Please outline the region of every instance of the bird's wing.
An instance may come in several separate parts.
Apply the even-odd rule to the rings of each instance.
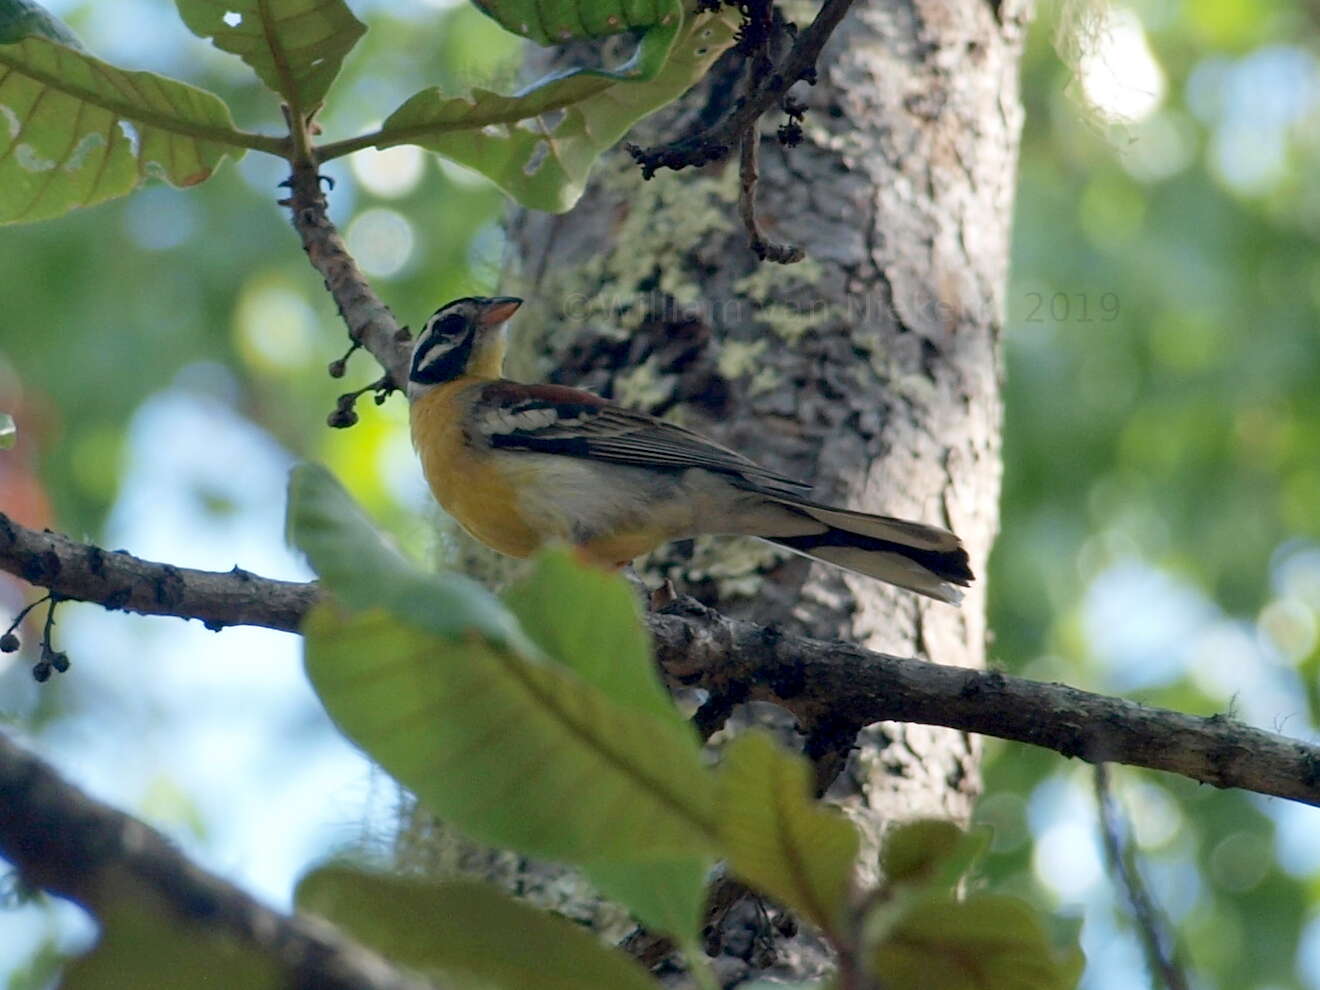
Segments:
[[[734,484],[772,494],[802,497],[812,487],[763,467],[743,456],[682,427],[609,402],[591,393],[563,386],[529,385],[500,381],[483,386],[471,410],[472,428],[494,448],[537,452],[673,471],[699,468],[727,475]]]

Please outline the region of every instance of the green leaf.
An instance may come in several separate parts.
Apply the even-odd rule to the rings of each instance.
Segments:
[[[575,671],[585,681],[600,689],[614,704],[642,710],[667,722],[683,737],[691,733],[662,684],[653,662],[650,638],[643,625],[636,595],[621,577],[577,562],[566,549],[554,548],[540,554],[532,573],[505,593],[505,603],[518,618],[524,632],[549,656]],[[694,939],[700,927],[710,857],[658,862],[610,862],[584,865],[584,872],[602,893],[629,906],[634,915],[651,929]]]
[[[72,46],[76,43],[64,27],[30,3],[0,0],[0,223],[45,219],[129,193],[151,175],[181,188],[205,181],[227,154],[240,158],[243,146],[269,141],[236,130],[227,105],[214,94],[157,74],[118,69]]]
[[[355,610],[381,607],[425,630],[449,638],[464,636],[474,631],[495,643],[526,642],[513,617],[481,585],[457,574],[432,575],[419,570],[388,543],[330,472],[318,464],[299,464],[291,470],[286,525],[289,538],[305,555],[325,586]]]
[[[989,846],[993,831],[987,826],[976,826],[966,831],[946,820],[919,820],[898,825],[886,835],[881,855],[882,874],[890,883],[901,884],[937,885],[952,888]]]
[[[474,0],[475,6],[510,32],[524,36],[542,45],[560,44],[576,39],[614,35],[635,28],[649,27],[661,23],[675,9],[671,0]]]
[[[1069,990],[1077,985],[1085,961],[1079,948],[1073,945],[1065,954],[1055,953],[1037,911],[1025,901],[1004,895],[977,894],[959,902],[946,894],[929,894],[909,900],[886,925],[880,941],[870,949],[871,972],[887,986],[919,986],[926,990]]]
[[[619,580],[551,553],[509,597],[532,635],[488,592],[458,575],[424,575],[385,543],[340,485],[322,468],[305,464],[294,470],[290,484],[289,530],[329,589],[353,608],[375,612],[347,618],[330,605],[314,611],[304,626],[307,670],[325,706],[344,731],[436,812],[478,839],[580,864],[599,886],[657,929],[687,935],[696,931],[714,839],[714,782],[702,763],[697,738],[677,714],[656,679],[635,603]]]
[[[833,931],[848,899],[859,839],[855,826],[838,812],[811,798],[811,768],[803,757],[780,748],[765,732],[751,731],[736,738],[726,750],[719,774],[719,813],[721,832],[730,868],[744,880],[794,910],[826,932]]]
[[[13,448],[17,441],[17,427],[11,415],[6,413],[0,413],[0,449],[9,449]]]
[[[643,625],[636,595],[623,578],[575,560],[565,548],[552,548],[540,554],[530,575],[505,592],[504,601],[525,632],[545,654],[575,671],[581,678],[601,689],[615,703],[647,711],[659,717],[678,722],[682,721],[654,666],[649,634]]]
[[[148,912],[128,902],[100,917],[101,932],[94,947],[67,966],[58,985],[64,990],[187,990],[223,987],[241,987],[247,990],[276,990],[288,986],[288,974],[267,957],[233,939],[202,926],[182,924],[166,912]]]
[[[370,873],[341,866],[328,866],[313,871],[299,882],[296,898],[299,908],[321,915],[388,958],[432,978],[443,978],[445,986],[551,990],[655,990],[657,985],[633,958],[607,947],[587,931],[563,919],[515,901],[485,884],[469,881],[440,882]]]
[[[714,843],[714,785],[691,735],[652,715],[612,704],[601,691],[558,665],[530,660],[472,631],[460,639],[444,639],[379,610],[346,617],[330,603],[315,607],[305,625],[305,662],[309,678],[336,724],[437,814],[478,840],[579,864],[607,860],[667,860],[705,856]]]
[[[349,52],[366,31],[366,26],[356,19],[343,0],[175,0],[181,17],[194,34],[209,39],[219,49],[238,56],[256,72],[264,84],[300,111],[308,111],[320,104]]]
[[[602,861],[584,864],[582,870],[600,893],[626,906],[641,923],[651,930],[669,934],[680,940],[694,941],[701,927],[706,899],[707,877],[713,864],[713,856],[669,860]]]
[[[617,71],[578,70],[549,78],[512,97],[476,88],[466,97],[450,97],[433,87],[414,95],[388,117],[375,143],[382,148],[408,142],[419,145],[481,172],[525,206],[552,212],[567,211],[581,196],[592,164],[601,152],[614,145],[635,122],[681,95],[703,76],[715,58],[731,44],[737,16],[724,7],[719,13],[688,16],[680,28],[676,23],[648,29],[633,59]],[[544,115],[563,110],[557,122],[549,122]]]

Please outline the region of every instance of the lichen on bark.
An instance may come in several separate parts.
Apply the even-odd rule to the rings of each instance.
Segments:
[[[758,208],[768,235],[806,247],[808,261],[788,268],[758,264],[736,215],[737,162],[661,174],[645,183],[622,149],[606,156],[580,204],[564,217],[517,211],[508,222],[512,257],[506,288],[530,300],[517,321],[514,377],[569,383],[683,423],[788,474],[815,482],[821,500],[950,526],[963,536],[979,579],[960,610],[796,558],[757,542],[707,537],[659,549],[638,568],[736,616],[890,652],[970,666],[984,665],[986,640],[984,575],[997,520],[1000,468],[999,345],[1018,134],[1017,70],[1028,11],[1025,3],[972,0],[859,1],[826,48],[815,87],[797,87],[808,106],[803,144],[783,150],[768,133],[762,138]],[[976,745],[967,734],[885,722],[868,728],[831,793],[865,827],[873,847],[886,823],[927,813],[966,820],[979,787]],[[687,131],[701,114],[709,85],[645,122],[633,140],[649,145]],[[715,67],[720,86],[732,85],[728,67]]]

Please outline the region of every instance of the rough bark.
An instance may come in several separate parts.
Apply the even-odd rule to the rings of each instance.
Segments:
[[[947,525],[960,533],[982,578],[997,522],[1000,411],[998,350],[1020,112],[1016,75],[1024,27],[1022,10],[977,1],[870,3],[856,5],[825,51],[816,87],[797,87],[808,106],[805,143],[789,152],[763,137],[759,203],[771,232],[806,249],[809,260],[790,268],[756,264],[736,215],[737,162],[660,175],[645,184],[622,152],[608,158],[579,207],[563,217],[521,213],[511,226],[522,291],[539,305],[520,325],[538,329],[519,367],[527,375],[584,386],[638,408],[674,417],[789,474],[813,480],[822,499]],[[967,666],[983,665],[986,635],[983,579],[959,610],[776,552],[765,543],[705,539],[656,552],[645,569],[729,613],[812,635]],[[978,786],[974,747],[963,734],[888,723],[869,732],[870,743],[851,764],[845,782],[880,819],[924,813],[966,818]],[[695,92],[680,111],[663,116],[641,140],[676,134],[698,113],[704,95]]]
[[[738,156],[717,165],[660,174],[646,183],[622,149],[605,158],[581,203],[564,217],[522,211],[510,220],[512,269],[504,287],[530,300],[514,326],[513,377],[569,383],[690,425],[788,474],[813,481],[824,501],[946,525],[962,535],[980,578],[960,610],[793,557],[755,540],[701,539],[656,551],[640,570],[733,615],[795,632],[963,666],[984,666],[986,638],[984,572],[996,528],[1000,478],[999,340],[1021,111],[1016,80],[1027,7],[974,0],[859,1],[824,51],[817,85],[793,90],[808,104],[803,144],[785,151],[771,135],[777,119],[763,121],[758,206],[768,236],[805,247],[808,260],[791,268],[757,263],[738,218]],[[965,733],[911,724],[883,723],[867,728],[831,791],[875,838],[889,820],[933,815],[966,820],[979,788],[976,741]],[[728,94],[738,76],[727,68],[633,136],[642,145],[674,138],[701,122],[712,89]],[[840,725],[835,738],[817,737],[817,751],[851,742],[853,725]],[[789,4],[788,16],[806,24],[813,9]],[[803,975],[813,965],[792,957],[791,967]]]

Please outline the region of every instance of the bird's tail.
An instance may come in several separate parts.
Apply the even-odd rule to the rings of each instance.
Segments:
[[[822,531],[801,535],[764,537],[772,542],[809,557],[896,585],[944,602],[958,604],[964,594],[958,586],[967,586],[973,579],[968,554],[955,534],[945,529],[895,518],[862,513],[781,497],[779,504],[820,524]]]

